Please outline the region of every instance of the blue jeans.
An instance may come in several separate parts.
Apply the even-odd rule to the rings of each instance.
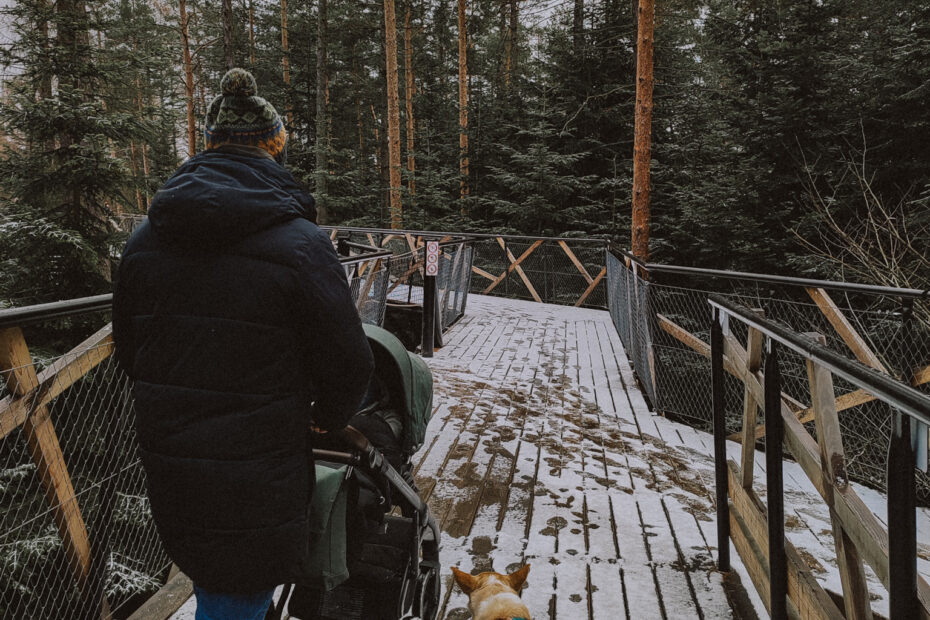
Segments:
[[[197,604],[195,620],[263,620],[272,600],[274,590],[248,594],[228,594],[207,592],[194,584],[194,592]]]

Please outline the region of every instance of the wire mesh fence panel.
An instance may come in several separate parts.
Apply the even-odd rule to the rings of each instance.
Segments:
[[[146,495],[144,475],[137,455],[128,382],[109,355],[109,345],[100,345],[55,358],[49,370],[37,374],[42,385],[21,383],[35,369],[23,366],[0,374],[9,392],[0,406],[6,419],[23,403],[23,394],[30,403],[21,423],[0,438],[0,617],[49,619],[99,617],[104,598],[115,617],[123,617],[162,585],[170,564],[153,525]],[[41,395],[55,394],[46,404]],[[87,361],[102,358],[98,364]]]
[[[390,276],[389,259],[375,259],[352,266],[349,284],[351,293],[362,322],[379,326],[383,324]]]
[[[387,298],[390,302],[421,305],[423,300],[423,250],[396,255],[389,260],[389,282],[387,288]]]
[[[461,243],[443,247],[441,257],[439,273],[437,277],[437,299],[439,307],[439,318],[443,331],[464,314],[470,282],[473,252],[470,243]]]
[[[609,306],[611,317],[645,391],[658,411],[708,432],[712,431],[712,414],[709,349],[711,316],[707,290],[643,281],[618,258],[607,255]],[[716,292],[746,307],[754,308],[794,331],[824,339],[825,345],[852,359],[855,347],[864,356],[843,324],[851,326],[885,370],[895,377],[919,377],[918,389],[927,392],[930,385],[930,328],[916,319],[904,327],[900,300],[882,295],[834,295],[831,316],[802,289],[785,287],[780,290],[745,282],[731,282],[724,285],[715,282]],[[887,454],[892,412],[837,376],[834,388],[850,475],[854,480],[885,490]],[[790,408],[803,416],[811,401],[807,363],[800,355],[785,350],[780,359],[783,398]],[[740,431],[745,390],[741,381],[731,373],[725,373],[724,390],[728,433]],[[746,355],[747,328],[739,323],[728,327],[728,346],[733,347],[736,355]],[[924,472],[917,472],[919,502],[930,505],[930,479]],[[811,416],[807,414],[809,430],[816,436]],[[841,315],[847,323],[841,324],[836,315]]]
[[[655,367],[655,350],[652,344],[651,322],[648,297],[648,284],[628,269],[614,256],[607,254],[607,288],[610,293],[609,302],[609,312],[634,370],[651,402],[655,405],[657,397]]]
[[[565,305],[579,305],[607,308],[604,256],[605,243],[586,240],[573,240],[531,239],[500,237],[476,241],[475,262],[477,276],[472,281],[472,292]]]
[[[358,243],[389,250],[396,256],[420,252],[425,238],[442,239],[443,243],[462,238],[471,242],[473,258],[469,292],[559,304],[603,308],[607,308],[606,273],[603,254],[609,242],[599,239],[545,238],[416,232],[397,230],[330,228],[328,231],[336,237]]]

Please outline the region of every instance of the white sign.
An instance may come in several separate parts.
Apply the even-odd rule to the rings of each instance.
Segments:
[[[425,275],[430,276],[437,276],[439,268],[439,243],[436,241],[427,241],[426,248],[426,262]]]

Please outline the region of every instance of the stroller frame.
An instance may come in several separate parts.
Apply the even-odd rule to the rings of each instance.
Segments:
[[[408,555],[415,565],[409,566],[399,594],[397,620],[434,620],[438,614],[441,585],[439,555],[440,529],[426,503],[420,497],[414,483],[411,471],[405,472],[406,476],[397,471],[361,432],[350,426],[334,434],[349,447],[348,451],[321,449],[312,449],[314,461],[346,465],[356,468],[368,476],[378,489],[382,505],[386,504],[388,496],[392,498],[391,504],[400,508],[404,518],[412,520],[412,534],[409,541]],[[272,604],[265,620],[280,620],[294,584],[286,584],[277,604]]]

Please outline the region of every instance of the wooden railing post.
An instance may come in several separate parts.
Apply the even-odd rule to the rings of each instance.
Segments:
[[[759,404],[753,394],[748,384],[744,384],[744,393],[741,466],[742,478],[742,487],[748,490],[752,488],[755,450],[755,437]],[[747,346],[747,372],[755,376],[761,368],[761,363],[763,344],[763,334],[755,328],[750,327],[748,331]]]
[[[29,452],[46,493],[47,500],[52,508],[55,520],[71,570],[80,590],[84,590],[88,582],[91,566],[91,552],[88,534],[47,405],[40,404],[33,408],[22,423]],[[8,390],[14,395],[22,398],[37,397],[40,382],[32,362],[31,356],[21,330],[14,327],[0,330],[0,376],[4,376]],[[108,617],[108,608],[104,599],[103,606],[103,615]]]
[[[838,414],[841,400],[835,397],[831,366],[817,354],[824,349],[822,335],[819,344],[799,344],[788,339],[786,345],[798,352],[812,346],[807,365],[811,393],[810,419],[816,423],[816,440],[804,426],[792,398],[781,391],[777,339],[765,331],[774,327],[758,327],[768,335],[764,377],[750,371],[750,342],[746,349],[720,326],[720,316],[729,314],[712,298],[715,316],[710,347],[664,317],[658,317],[663,329],[711,360],[714,386],[715,457],[719,459],[717,429],[723,426],[718,395],[724,371],[741,379],[757,402],[765,405],[767,510],[751,487],[743,486],[744,475],[733,461],[728,463],[729,525],[733,542],[772,618],[794,617],[841,620],[873,618],[864,567],[867,562],[890,594],[891,619],[930,619],[930,586],[916,571],[916,524],[914,470],[915,461],[910,439],[913,427],[908,416],[895,412],[888,466],[888,526],[887,530],[849,484]],[[782,446],[786,445],[829,509],[843,594],[843,611],[814,577],[798,550],[785,537]],[[739,315],[751,328],[756,322]],[[904,329],[901,343],[911,342]],[[722,503],[718,481],[718,510]],[[761,318],[757,321],[763,325],[769,322]]]
[[[825,479],[823,485],[827,495],[827,503],[830,509],[832,529],[844,598],[846,620],[872,620],[872,616],[867,583],[861,558],[853,542],[844,529],[834,509],[834,489],[845,490],[849,482],[846,470],[845,455],[837,411],[832,376],[830,371],[808,359],[807,369],[818,444],[820,449],[821,467]],[[821,334],[813,334],[820,344],[826,344],[826,339]]]

